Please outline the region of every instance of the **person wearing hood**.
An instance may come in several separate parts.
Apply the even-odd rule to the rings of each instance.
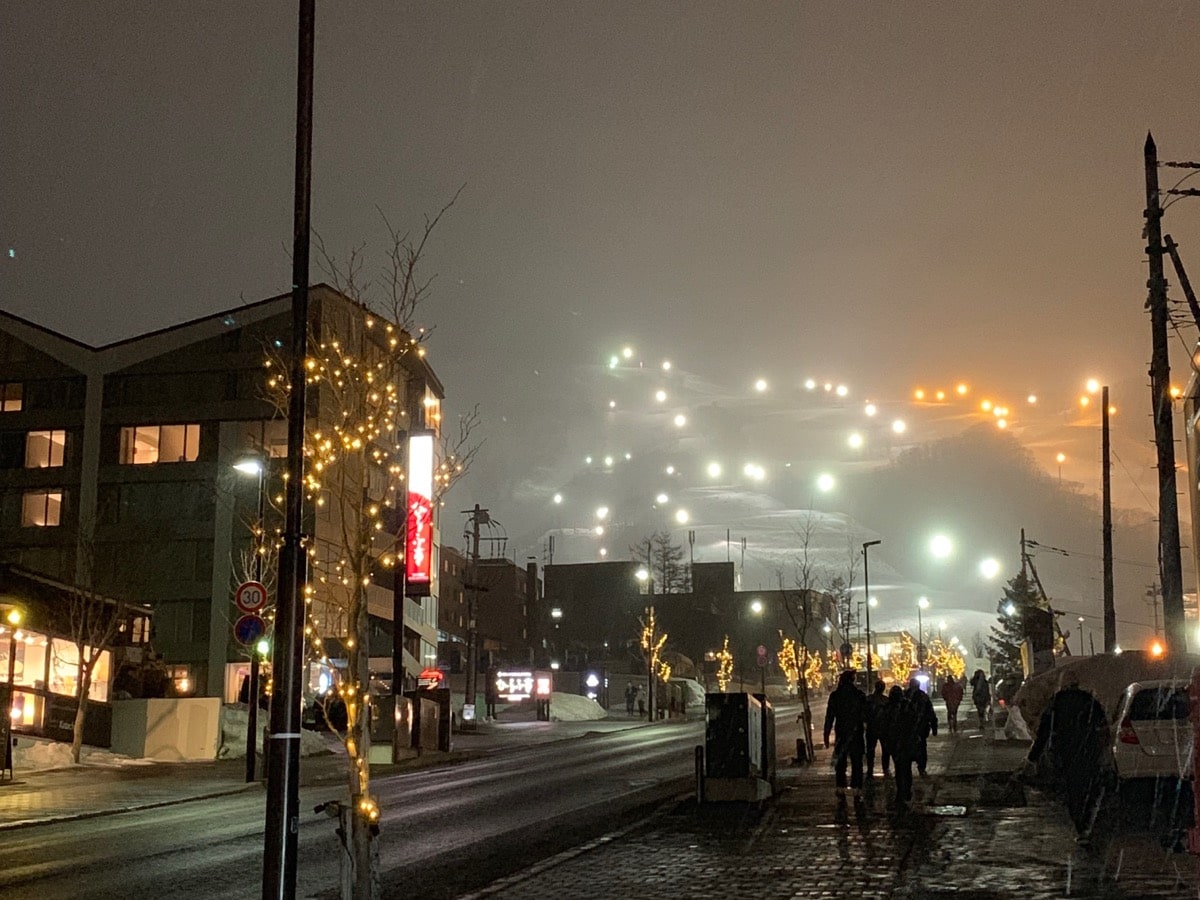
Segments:
[[[857,800],[861,795],[863,780],[863,758],[865,750],[864,730],[867,714],[866,696],[854,683],[854,671],[847,670],[841,674],[837,687],[829,698],[824,726],[824,747],[829,748],[831,731],[835,733],[834,758],[836,789],[839,798],[845,798],[847,762],[851,769],[850,785]]]
[[[919,722],[917,712],[901,686],[895,684],[889,691],[887,704],[884,708],[884,740],[892,756],[896,790],[896,800],[899,805],[906,805],[912,798],[913,773],[912,768],[920,745]]]

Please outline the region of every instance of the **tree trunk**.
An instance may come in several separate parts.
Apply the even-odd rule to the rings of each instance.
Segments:
[[[73,763],[78,765],[80,761],[87,711],[87,700],[92,680],[91,666],[84,666],[81,659],[79,688],[77,695],[78,705],[74,720],[71,753]]]
[[[371,802],[369,791],[370,713],[369,636],[366,594],[361,588],[355,594],[353,606],[348,617],[353,644],[349,649],[347,674],[354,689],[353,703],[347,703],[348,715],[346,741],[350,804],[342,823],[345,836],[345,851],[342,868],[342,897],[346,900],[375,900],[379,894],[377,853],[370,823],[363,811],[363,804]]]

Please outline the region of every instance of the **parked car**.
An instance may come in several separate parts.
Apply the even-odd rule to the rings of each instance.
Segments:
[[[1121,783],[1137,779],[1192,778],[1193,725],[1188,718],[1189,707],[1188,682],[1183,680],[1153,680],[1132,683],[1125,689],[1115,720],[1112,754],[1117,778]]]

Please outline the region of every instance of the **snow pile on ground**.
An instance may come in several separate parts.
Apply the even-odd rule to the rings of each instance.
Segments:
[[[1081,688],[1092,693],[1105,709],[1110,719],[1116,715],[1123,692],[1129,684],[1139,681],[1173,679],[1189,681],[1193,667],[1200,666],[1200,656],[1189,654],[1172,654],[1156,660],[1143,651],[1127,651],[1116,655],[1099,655],[1058,660],[1054,669],[1029,678],[1017,692],[1010,717],[1020,714],[1029,730],[1035,734],[1042,712],[1048,707],[1055,692],[1076,680]]]
[[[702,684],[693,679],[673,678],[670,683],[679,685],[683,688],[685,705],[688,710],[704,710],[706,692]]]
[[[555,692],[551,694],[550,711],[552,721],[588,721],[599,720],[607,717],[607,711],[596,701],[583,696],[567,693]]]
[[[221,718],[221,745],[216,756],[221,759],[245,758],[247,746],[248,708],[245,704],[227,704],[222,707]],[[331,738],[328,734],[301,728],[301,737],[300,750],[301,756],[311,756],[329,752]],[[269,711],[260,709],[257,718],[256,748],[259,753],[263,753],[263,731],[268,722]]]
[[[21,736],[14,750],[14,770],[23,772],[52,770],[74,767],[70,743],[28,738]],[[154,760],[137,759],[117,754],[105,749],[84,745],[81,749],[81,766],[115,768],[133,766],[154,765]]]

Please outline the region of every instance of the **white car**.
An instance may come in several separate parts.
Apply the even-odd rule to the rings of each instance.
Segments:
[[[1183,680],[1156,680],[1131,683],[1124,692],[1114,724],[1113,757],[1117,778],[1122,782],[1138,779],[1192,777],[1193,724],[1188,717],[1189,705],[1188,682]]]

